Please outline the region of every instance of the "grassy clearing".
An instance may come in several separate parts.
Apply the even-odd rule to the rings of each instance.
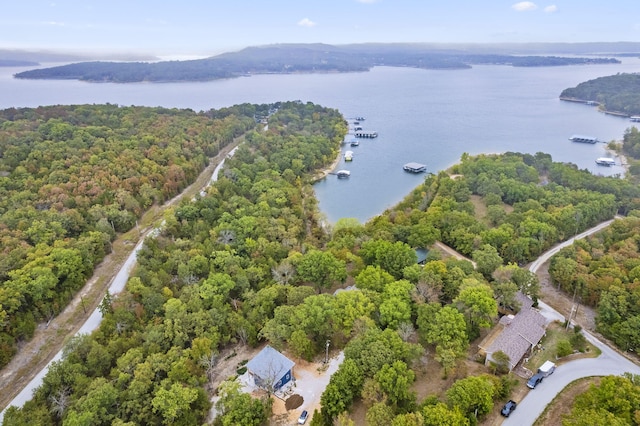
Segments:
[[[592,358],[597,357],[600,353],[599,349],[586,341],[583,352],[574,351],[573,354],[563,357],[557,357],[557,347],[559,342],[563,340],[570,340],[574,333],[573,329],[565,330],[564,325],[558,322],[554,322],[548,325],[545,336],[524,365],[524,366],[532,371],[537,371],[537,368],[543,364],[547,359],[556,363],[561,363],[565,361],[581,358]]]

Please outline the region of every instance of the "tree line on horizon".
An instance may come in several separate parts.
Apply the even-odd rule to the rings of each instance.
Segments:
[[[538,66],[557,66],[611,63],[620,63],[616,58],[592,57],[544,56],[475,52],[467,50],[435,48],[419,44],[374,44],[335,46],[324,44],[281,44],[246,48],[236,52],[230,52],[207,58],[187,61],[126,62],[91,61],[25,71],[15,74],[15,78],[32,79],[75,79],[93,82],[129,82],[204,81],[261,74],[319,73],[328,72],[360,72],[367,71],[376,66],[410,67],[426,69],[465,69],[475,65],[496,64],[525,67]]]

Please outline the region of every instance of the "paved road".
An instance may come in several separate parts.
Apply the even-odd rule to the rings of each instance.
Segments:
[[[580,359],[558,366],[553,374],[545,379],[534,389],[529,391],[527,395],[519,404],[511,416],[502,423],[503,426],[519,426],[532,425],[545,408],[559,392],[572,382],[580,378],[592,376],[620,375],[626,372],[630,372],[634,374],[640,374],[640,367],[630,361],[596,339],[590,334],[585,332],[585,337],[602,350],[602,354],[597,358]]]
[[[159,232],[159,228],[155,228],[142,235],[138,243],[125,262],[111,284],[108,289],[109,293],[113,295],[120,293],[128,280],[131,272],[135,266],[137,261],[137,254],[142,247],[146,237],[155,233]],[[49,362],[27,385],[8,405],[0,414],[0,424],[2,424],[6,408],[13,406],[22,407],[26,402],[32,398],[33,391],[41,385],[46,374],[51,364],[55,361],[59,361],[62,357],[62,350],[60,350]],[[102,319],[102,315],[98,307],[96,309],[78,331],[77,334],[88,334],[98,328]],[[224,163],[224,158],[215,169],[211,179],[207,184],[207,186],[217,180],[219,171]],[[235,153],[235,148],[230,153],[228,157]],[[181,196],[176,196],[170,203],[177,199]]]
[[[601,350],[602,354],[596,358],[581,359],[569,362],[556,368],[555,372],[527,394],[519,403],[516,410],[501,424],[505,426],[523,426],[532,425],[556,395],[560,392],[570,383],[580,378],[594,376],[619,375],[628,372],[635,374],[640,374],[640,367],[603,343],[583,329],[584,337]],[[599,231],[610,225],[614,220],[610,220],[602,223],[562,243],[543,254],[529,267],[530,271],[535,273],[538,268],[564,247],[571,245],[576,239],[580,239]],[[557,320],[564,321],[565,317],[540,300],[539,309],[548,321]]]

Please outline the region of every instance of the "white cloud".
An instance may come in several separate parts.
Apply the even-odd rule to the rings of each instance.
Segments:
[[[44,23],[47,25],[54,26],[63,26],[67,25],[63,22],[53,21],[49,21]]]
[[[299,26],[308,27],[312,27],[316,26],[316,23],[307,18],[304,18],[298,22],[297,25]]]
[[[536,10],[538,6],[534,3],[529,1],[524,1],[512,5],[511,8],[519,12],[530,11]]]
[[[556,5],[551,5],[544,8],[544,12],[549,13],[553,13],[557,11],[558,9]]]

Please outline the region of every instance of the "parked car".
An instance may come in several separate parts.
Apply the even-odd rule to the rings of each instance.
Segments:
[[[307,410],[303,410],[298,420],[298,424],[303,425],[301,424],[305,424],[308,417],[308,412]]]
[[[528,380],[527,385],[530,389],[534,389],[538,384],[542,382],[544,378],[544,374],[542,373],[537,373]]]
[[[516,401],[510,400],[503,406],[501,410],[501,414],[505,417],[509,417],[510,414],[516,409],[517,405]]]

